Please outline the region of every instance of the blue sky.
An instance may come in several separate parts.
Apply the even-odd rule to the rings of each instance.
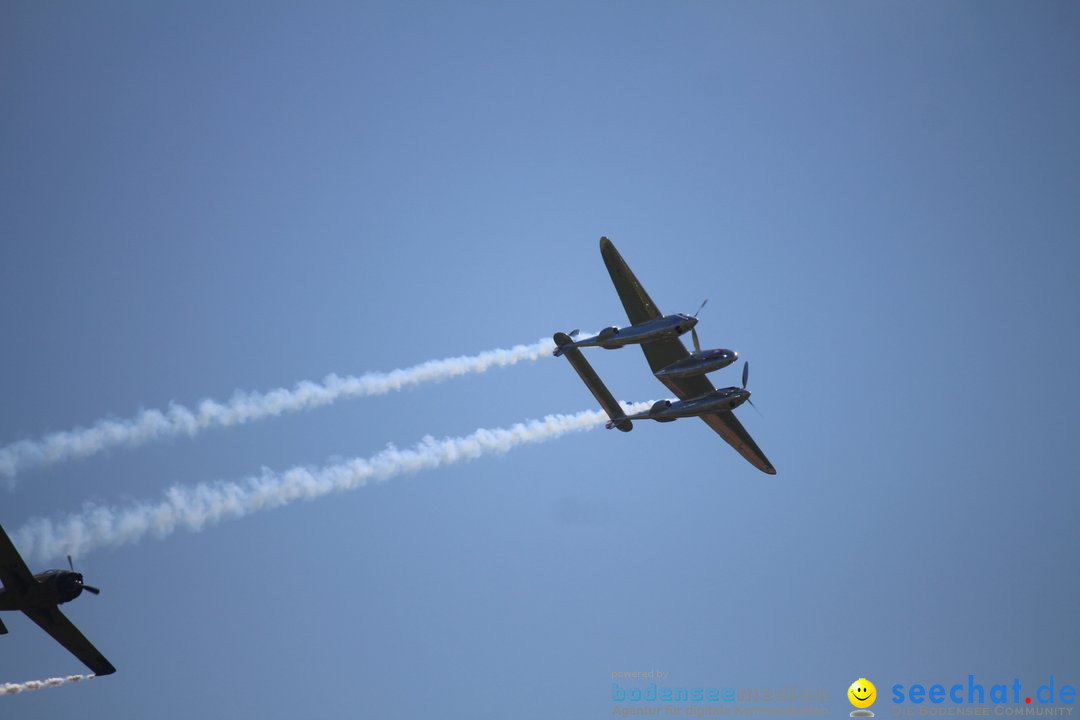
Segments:
[[[697,421],[638,426],[631,435],[596,430],[221,524],[76,558],[101,593],[64,607],[120,671],[90,684],[1,698],[4,717],[52,717],[75,705],[94,716],[318,716],[609,716],[612,672],[663,668],[676,684],[829,687],[831,715],[848,712],[841,693],[859,676],[883,686],[967,679],[1080,682],[1075,458],[1080,238],[1080,11],[1071,3],[628,3],[344,3],[189,6],[180,3],[6,4],[0,11],[0,327],[3,331],[1,445],[168,405],[415,363],[534,341],[555,331],[627,322],[596,248],[599,235],[611,236],[663,312],[691,312],[707,297],[699,329],[704,345],[735,348],[752,366],[750,385],[762,414],[738,412],[780,473],[761,475]],[[0,521],[12,533],[34,517],[60,518],[85,504],[158,500],[166,488],[375,454],[383,448],[592,407],[592,399],[565,362],[547,358],[524,365],[25,472],[0,502]],[[81,672],[83,667],[23,618],[4,615],[12,634],[0,638],[0,683]],[[664,395],[637,349],[588,354],[618,397],[640,401]],[[715,374],[716,384],[738,384],[735,367]]]

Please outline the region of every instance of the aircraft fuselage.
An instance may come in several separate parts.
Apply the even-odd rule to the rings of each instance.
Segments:
[[[705,374],[729,366],[738,359],[738,352],[726,349],[697,350],[687,357],[673,363],[654,373],[657,379],[687,377]]]
[[[20,595],[5,588],[0,589],[0,610],[20,610],[37,607],[50,607],[71,601],[79,596],[83,590],[83,581],[81,573],[61,570],[51,570],[34,575],[34,582],[29,586],[24,594]]]

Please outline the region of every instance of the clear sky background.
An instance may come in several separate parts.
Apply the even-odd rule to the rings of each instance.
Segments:
[[[114,677],[0,700],[0,717],[448,717],[609,717],[612,672],[663,668],[675,685],[828,687],[835,718],[850,710],[841,693],[860,675],[879,684],[1020,680],[1080,684],[1077,430],[1080,260],[1080,6],[1068,2],[776,3],[91,3],[6,2],[0,18],[0,445],[152,408],[414,363],[528,342],[561,330],[627,323],[596,246],[608,234],[664,312],[691,312],[707,297],[699,328],[704,345],[734,348],[751,363],[750,387],[761,413],[737,411],[780,474],[762,475],[698,421],[638,425],[630,435],[599,429],[214,526],[76,558],[101,597],[83,596],[64,609],[119,669]],[[61,518],[89,501],[111,504],[160,499],[165,488],[374,454],[384,448],[594,406],[566,361],[547,358],[515,367],[22,473],[14,489],[0,488],[0,521],[12,534],[34,517]],[[21,616],[4,613],[11,634],[0,638],[0,683],[83,672],[82,665]],[[637,348],[588,355],[620,399],[664,397]],[[736,366],[713,375],[718,386],[739,383]]]

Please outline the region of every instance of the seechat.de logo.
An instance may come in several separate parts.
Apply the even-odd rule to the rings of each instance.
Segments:
[[[993,715],[1034,715],[1057,714],[1058,709],[1041,707],[1055,704],[1072,705],[1076,699],[1076,690],[1072,685],[1057,683],[1052,675],[1048,682],[1037,687],[1035,691],[1031,693],[1030,685],[1025,689],[1019,678],[1014,678],[1011,683],[986,684],[977,681],[975,675],[969,675],[966,683],[935,683],[903,685],[893,684],[891,702],[898,705],[910,703],[914,705],[988,705],[995,706]]]

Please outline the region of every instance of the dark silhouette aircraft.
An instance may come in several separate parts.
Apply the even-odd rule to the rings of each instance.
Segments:
[[[665,423],[683,417],[699,417],[754,466],[768,474],[776,474],[775,469],[732,411],[750,398],[746,386],[748,368],[744,365],[742,388],[731,387],[717,390],[706,376],[708,372],[730,365],[739,355],[733,351],[722,349],[701,351],[696,331],[697,317],[679,314],[663,316],[610,240],[605,237],[599,241],[602,256],[631,324],[629,328],[608,328],[592,338],[576,341],[564,333],[555,333],[556,356],[564,354],[611,419],[607,426],[630,432],[634,419],[650,419]],[[678,397],[677,401],[663,400],[656,403],[648,411],[627,416],[578,348],[596,346],[612,349],[639,343],[654,375]],[[688,352],[678,336],[692,330],[695,352]]]
[[[0,610],[20,610],[99,676],[115,673],[115,668],[60,611],[58,606],[79,596],[84,590],[96,595],[100,593],[99,589],[83,584],[83,575],[74,571],[70,556],[68,558],[70,570],[50,570],[33,576],[1,525],[0,528],[0,581],[4,585],[0,592]],[[0,620],[0,634],[8,633],[6,626]]]

